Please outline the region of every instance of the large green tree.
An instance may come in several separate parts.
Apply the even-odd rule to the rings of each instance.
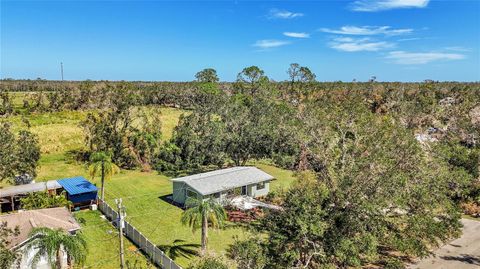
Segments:
[[[98,113],[88,113],[86,120],[81,123],[85,133],[85,141],[88,148],[91,152],[99,151],[112,152],[112,160],[121,167],[126,168],[134,168],[139,167],[145,170],[150,170],[154,156],[157,154],[160,147],[161,131],[161,122],[160,118],[161,112],[158,108],[137,107],[139,96],[137,92],[128,87],[124,89],[118,89],[112,98],[112,104],[110,109],[102,111]]]
[[[34,134],[26,130],[21,130],[17,136],[12,132],[10,123],[2,122],[0,125],[0,139],[2,142],[0,146],[0,181],[7,179],[13,180],[15,176],[20,176],[28,174],[32,179],[37,175],[36,170],[40,157],[40,148],[37,136]]]
[[[222,205],[212,199],[205,200],[201,199],[188,198],[186,204],[187,209],[182,213],[181,222],[185,225],[189,226],[192,230],[194,232],[200,228],[201,230],[201,254],[204,255],[206,254],[208,241],[208,228],[211,227],[215,229],[223,227],[225,221],[227,217],[225,210]]]
[[[216,70],[212,68],[206,68],[196,73],[195,78],[196,78],[198,82],[218,82],[219,80]]]
[[[264,91],[267,86],[269,82],[268,78],[265,74],[263,70],[256,66],[251,66],[243,69],[237,76],[236,84],[236,88],[242,93],[252,95],[257,95]]]
[[[284,212],[271,214],[266,218],[263,226],[269,235],[268,253],[278,262],[278,266],[303,266],[307,268],[316,268],[315,264],[329,263],[336,266],[358,266],[370,262],[381,262],[386,260],[386,249],[394,250],[405,255],[422,256],[428,255],[430,246],[435,245],[458,232],[460,227],[458,209],[448,196],[452,175],[450,171],[437,162],[427,157],[414,136],[391,117],[372,114],[368,108],[352,99],[343,104],[321,107],[315,104],[307,107],[304,119],[309,121],[309,116],[319,120],[316,129],[318,134],[307,141],[307,167],[315,171],[315,177],[307,187],[295,187],[285,195]],[[307,134],[310,129],[298,130]],[[318,200],[304,200],[309,198]]]

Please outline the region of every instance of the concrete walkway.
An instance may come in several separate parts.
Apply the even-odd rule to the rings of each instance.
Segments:
[[[480,221],[466,219],[462,219],[463,229],[463,233],[460,238],[456,239],[434,251],[435,256],[430,257],[422,260],[416,264],[410,266],[411,269],[417,268],[422,269],[467,269],[480,268]]]

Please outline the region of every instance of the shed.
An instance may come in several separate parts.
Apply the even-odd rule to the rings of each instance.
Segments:
[[[205,199],[210,198],[216,199],[217,201],[222,202],[234,196],[243,195],[254,197],[265,196],[269,191],[269,183],[274,177],[263,171],[255,167],[247,166],[239,166],[202,173],[189,176],[172,179],[173,185],[173,191],[172,200],[179,204],[185,204],[188,197],[199,198]]]
[[[96,186],[83,177],[79,175],[78,177],[68,178],[57,180],[60,185],[64,188],[67,193],[67,198],[75,204],[90,204],[95,202],[97,198],[97,194],[98,190]]]
[[[19,199],[30,193],[45,191],[56,193],[56,192],[63,187],[55,180],[49,180],[51,181],[43,182],[33,183],[8,187],[0,189],[0,206],[5,204],[6,208],[2,206],[2,210],[15,210],[15,207],[18,207],[18,203],[16,203]]]

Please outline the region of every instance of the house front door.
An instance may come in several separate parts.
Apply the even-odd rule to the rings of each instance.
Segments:
[[[247,195],[247,186],[242,186],[242,195]]]

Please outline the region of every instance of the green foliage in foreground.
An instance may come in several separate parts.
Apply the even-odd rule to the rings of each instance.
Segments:
[[[65,207],[69,208],[72,204],[66,197],[65,191],[58,195],[54,194],[50,194],[47,192],[32,192],[34,193],[29,193],[23,198],[21,198],[20,202],[23,209],[29,210],[46,208],[61,207]]]
[[[306,141],[310,157],[305,160],[314,172],[300,178],[299,182],[283,195],[283,211],[269,213],[257,228],[269,236],[265,243],[270,264],[274,268],[285,268],[292,267],[315,268],[328,264],[341,267],[360,266],[369,263],[382,263],[392,250],[402,255],[423,257],[429,254],[429,248],[460,232],[459,209],[449,195],[454,179],[450,170],[441,167],[442,163],[427,157],[410,132],[398,125],[393,118],[373,116],[361,106],[351,103],[347,106],[307,107],[310,124],[325,123],[315,125],[315,129],[324,135],[312,137]]]
[[[229,269],[229,267],[226,262],[222,259],[217,257],[211,256],[208,256],[201,258],[191,264],[187,269]]]
[[[64,268],[63,259],[63,253],[66,253],[69,266],[74,264],[77,265],[83,265],[86,259],[87,253],[87,244],[85,239],[81,233],[77,233],[76,235],[72,235],[60,229],[56,230],[45,228],[35,228],[29,235],[32,239],[25,245],[25,251],[31,251],[35,249],[39,249],[32,258],[32,267],[34,267],[42,257],[47,257],[48,260],[51,266],[56,269]]]
[[[229,248],[228,251],[228,257],[233,260],[236,264],[238,269],[263,269],[267,264],[267,259],[262,240],[260,238],[252,236],[244,240],[239,240],[237,237],[235,241]]]
[[[0,268],[11,268],[11,266],[17,262],[19,257],[21,253],[17,251],[9,249],[9,244],[10,242],[6,239],[12,236],[17,236],[20,232],[18,226],[13,229],[8,227],[6,222],[0,222]]]

